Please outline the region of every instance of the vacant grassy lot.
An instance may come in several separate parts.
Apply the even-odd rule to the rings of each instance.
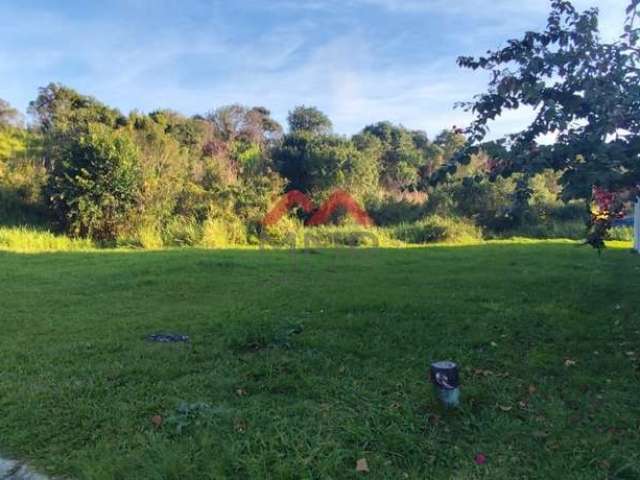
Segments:
[[[29,460],[45,473],[100,479],[337,478],[577,479],[640,478],[640,258],[623,249],[610,249],[601,255],[571,243],[498,244],[475,246],[379,250],[255,251],[74,252],[29,255],[0,252],[0,450],[5,455]],[[462,365],[463,407],[455,413],[440,412],[426,379],[428,363],[440,359],[455,359]],[[190,335],[191,344],[154,344],[143,340],[147,334],[168,330]],[[355,473],[356,459],[367,458],[370,473]],[[485,465],[473,462],[477,453],[486,455]]]

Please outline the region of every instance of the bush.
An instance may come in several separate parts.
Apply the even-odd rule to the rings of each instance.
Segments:
[[[202,226],[202,235],[200,245],[209,248],[217,248],[238,245],[243,245],[247,243],[247,237],[245,225],[237,219],[231,219],[225,220],[218,218],[207,219]]]
[[[435,216],[430,216],[411,224],[402,224],[390,230],[392,237],[403,242],[411,244],[423,244],[440,242],[457,243],[474,242],[482,239],[482,232],[474,223],[469,220],[458,218],[454,218]]]
[[[360,227],[361,226],[344,226],[340,227],[332,226],[321,226],[304,229],[304,247],[330,247],[334,246],[355,247],[377,247],[389,244],[389,240],[385,230],[381,229]]]
[[[389,198],[369,200],[366,204],[366,210],[376,225],[383,226],[414,222],[425,216],[426,211],[425,203],[417,203],[409,201],[405,199],[398,200],[389,197]]]
[[[64,229],[75,236],[86,236],[104,242],[111,242],[129,227],[131,217],[140,195],[140,183],[137,150],[131,138],[122,132],[118,132],[101,125],[90,125],[88,132],[67,138],[59,158],[54,159],[54,168],[49,178],[48,189],[53,207]]]
[[[547,220],[547,221],[536,223],[530,223],[522,225],[517,228],[505,230],[499,233],[496,237],[504,238],[515,237],[522,237],[542,239],[572,239],[577,240],[585,238],[586,226],[584,222],[580,220],[567,221]]]
[[[175,217],[166,224],[162,232],[162,238],[164,245],[171,246],[194,246],[199,244],[202,238],[202,227],[194,218],[186,217]]]
[[[45,226],[49,218],[49,213],[42,194],[43,187],[46,183],[46,171],[37,155],[38,151],[34,148],[27,149],[28,144],[37,143],[32,140],[26,141],[32,136],[27,136],[24,141],[23,150],[0,152],[0,224],[7,225],[21,225],[28,224]],[[3,130],[0,129],[0,144],[2,141]]]
[[[304,227],[302,221],[292,215],[283,216],[275,225],[261,226],[259,237],[259,242],[262,247],[273,246],[278,247],[289,246],[301,246],[304,242],[304,236],[307,230]]]

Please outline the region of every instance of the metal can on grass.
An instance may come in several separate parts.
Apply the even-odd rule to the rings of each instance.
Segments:
[[[433,384],[436,395],[445,408],[454,408],[459,406],[460,399],[459,378],[459,369],[457,364],[451,361],[439,361],[431,364],[430,373],[431,381]]]

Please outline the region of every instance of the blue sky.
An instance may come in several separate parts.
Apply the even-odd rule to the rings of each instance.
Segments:
[[[456,56],[480,54],[529,29],[543,28],[550,3],[546,0],[303,0],[66,0],[0,0],[0,96],[24,112],[40,87],[52,81],[60,82],[127,112],[136,109],[148,112],[158,108],[171,108],[187,114],[204,113],[224,104],[264,105],[284,124],[288,110],[299,104],[316,105],[330,116],[338,133],[351,134],[378,120],[390,120],[434,135],[443,128],[467,123],[468,115],[453,108],[454,102],[466,100],[483,89],[486,74],[460,70],[455,63]],[[577,7],[599,6],[601,13],[601,31],[609,39],[621,30],[626,0],[575,0]],[[493,127],[494,135],[516,128],[528,119],[531,112],[517,112],[499,120]]]

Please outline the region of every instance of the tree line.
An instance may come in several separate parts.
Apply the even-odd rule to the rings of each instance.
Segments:
[[[466,142],[466,137],[457,129],[444,130],[432,140],[423,132],[384,121],[369,125],[351,137],[334,134],[331,120],[314,106],[296,106],[288,115],[286,131],[263,106],[226,105],[203,115],[186,116],[171,110],[159,110],[146,114],[134,111],[127,115],[69,87],[53,83],[43,87],[29,107],[30,123],[25,125],[18,112],[3,101],[0,116],[0,213],[6,221],[46,224],[72,236],[87,237],[108,245],[125,239],[136,244],[195,244],[204,235],[209,235],[209,244],[240,244],[254,241],[261,235],[262,219],[276,199],[289,190],[299,190],[320,202],[337,189],[346,190],[366,208],[379,226],[417,222],[429,215],[468,218],[494,233],[515,228],[527,222],[540,222],[552,212],[575,218],[582,213],[557,201],[557,176],[547,171],[528,181],[537,194],[523,203],[518,200],[515,180],[479,181],[491,168],[491,158],[480,150],[467,165],[436,186],[425,186],[430,178],[445,165]],[[292,212],[288,226],[304,220],[304,212]],[[349,221],[338,213],[333,221],[338,224]]]

